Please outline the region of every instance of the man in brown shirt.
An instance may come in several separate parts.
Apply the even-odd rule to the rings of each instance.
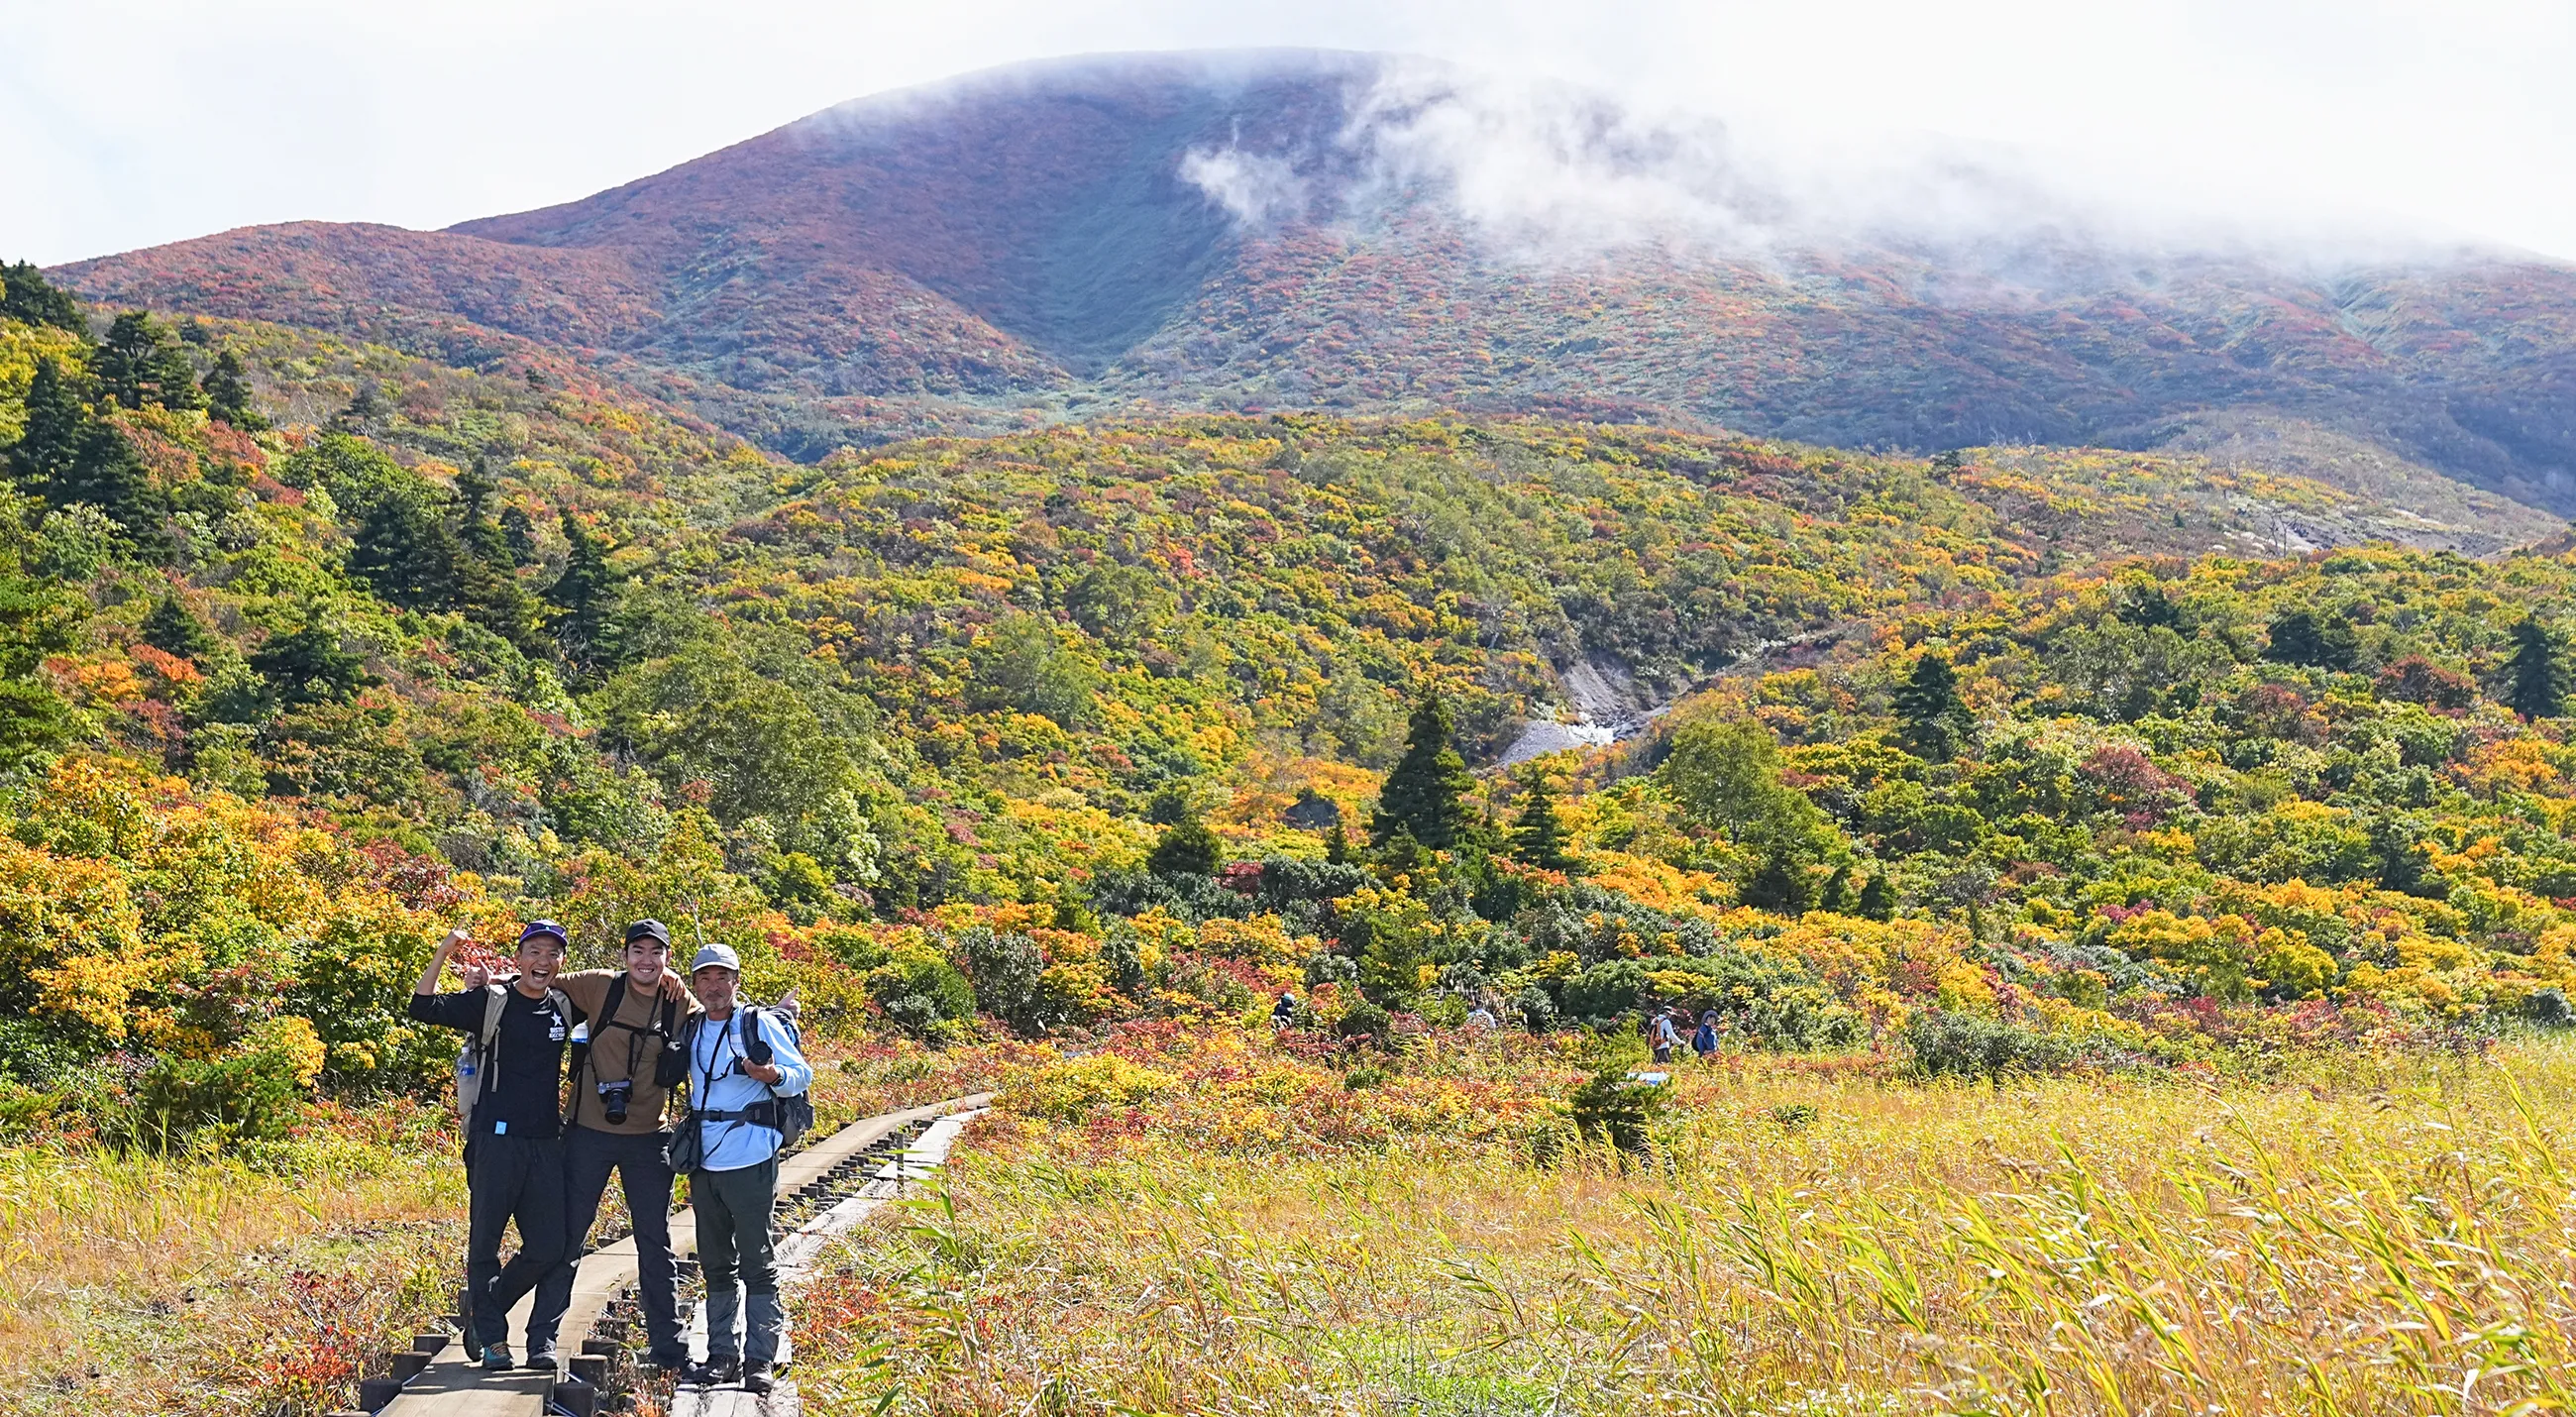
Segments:
[[[668,968],[671,945],[667,926],[647,918],[627,927],[623,970],[589,970],[559,976],[554,983],[590,1021],[586,1059],[572,1077],[564,1150],[568,1211],[564,1259],[540,1288],[539,1312],[561,1315],[569,1303],[576,1267],[612,1170],[618,1172],[636,1243],[640,1291],[652,1366],[677,1369],[689,1358],[678,1320],[669,1222],[674,1175],[666,1163],[668,1091],[656,1083],[657,1061],[700,1009],[683,979]],[[532,1356],[540,1337],[531,1327]]]

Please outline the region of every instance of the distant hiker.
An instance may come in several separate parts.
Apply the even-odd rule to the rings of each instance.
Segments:
[[[1719,1012],[1712,1008],[1703,1013],[1692,1036],[1692,1046],[1701,1061],[1708,1061],[1717,1052],[1719,1031]]]
[[[769,1011],[739,1003],[740,959],[732,948],[715,942],[701,947],[692,963],[691,986],[705,1012],[686,1028],[684,1051],[690,1106],[672,1143],[675,1166],[689,1173],[700,1263],[706,1284],[707,1358],[687,1369],[683,1381],[703,1387],[740,1379],[743,1391],[767,1394],[783,1324],[770,1234],[780,1151],[795,1124],[796,1104],[813,1076],[791,1027]]]
[[[656,1368],[680,1369],[689,1357],[677,1314],[676,1273],[668,1222],[675,1176],[669,1164],[665,1108],[672,1094],[660,1077],[678,1073],[677,1051],[687,1022],[700,1011],[684,980],[668,967],[671,945],[668,927],[648,918],[626,927],[622,970],[584,970],[563,976],[557,984],[590,1021],[587,1044],[576,1056],[566,1120],[567,1241],[562,1261],[543,1283],[537,1308],[548,1316],[542,1331],[532,1319],[529,1336],[532,1365],[540,1347],[552,1349],[555,1323],[569,1305],[579,1256],[599,1209],[612,1169],[618,1174],[637,1252],[640,1294],[648,1343],[645,1363]]]
[[[580,1013],[555,981],[567,951],[563,927],[542,919],[524,925],[516,946],[517,977],[508,984],[474,981],[456,994],[439,993],[440,978],[454,950],[471,938],[463,929],[450,930],[422,972],[407,1010],[413,1020],[463,1031],[470,1039],[457,1067],[465,1127],[469,1196],[466,1352],[490,1370],[511,1366],[506,1318],[511,1307],[555,1270],[567,1251],[564,1156],[559,1117],[565,1050]],[[556,1360],[552,1337],[561,1315],[541,1294],[529,1321],[528,1368],[552,1368]],[[521,1247],[505,1267],[498,1258],[503,1229],[515,1222]]]
[[[1293,1026],[1297,1003],[1293,992],[1283,990],[1276,1000],[1271,1016],[1271,1022],[1274,1030],[1286,1029]]]
[[[1652,1012],[1650,1037],[1653,1061],[1660,1066],[1672,1062],[1674,1050],[1681,1040],[1670,1015],[1660,1010]]]
[[[1480,999],[1474,1005],[1465,1018],[1465,1025],[1472,1030],[1489,1031],[1496,1027],[1496,1016],[1484,1001]]]

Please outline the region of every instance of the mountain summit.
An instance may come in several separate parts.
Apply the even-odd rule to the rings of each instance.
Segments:
[[[1007,69],[851,103],[579,202],[427,232],[320,222],[250,228],[61,268],[92,299],[357,332],[468,361],[500,358],[516,339],[557,347],[781,450],[805,456],[913,431],[983,429],[1126,408],[1526,411],[1735,429],[1833,444],[1927,449],[2006,442],[2221,448],[2319,471],[2393,457],[2537,505],[2576,510],[2576,268],[2490,254],[2359,266],[2246,254],[2127,250],[2066,224],[1939,235],[1880,220],[1841,230],[1807,217],[1713,126],[1655,124],[1587,95],[1500,96],[1468,75],[1381,55],[1262,52],[1094,57]]]

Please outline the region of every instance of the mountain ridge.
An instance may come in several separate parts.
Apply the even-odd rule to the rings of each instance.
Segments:
[[[853,101],[579,201],[427,231],[316,222],[256,227],[58,268],[91,299],[382,336],[406,327],[495,332],[556,347],[793,457],[923,432],[978,432],[1142,410],[1538,413],[1724,428],[1797,441],[1921,450],[2004,442],[2155,447],[2215,420],[2323,430],[2536,507],[2576,509],[2576,267],[2503,258],[2315,273],[2241,254],[2150,257],[2068,242],[1989,257],[1861,244],[1738,252],[1640,241],[1528,258],[1477,216],[1473,171],[1437,167],[1421,134],[1474,98],[1416,70],[1394,101],[1378,90],[1397,61],[1326,50],[1083,57]],[[1576,133],[1580,198],[1658,181],[1695,201],[1762,201],[1733,170],[1702,173],[1629,133]]]

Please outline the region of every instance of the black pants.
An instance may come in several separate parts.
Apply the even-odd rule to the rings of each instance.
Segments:
[[[595,1221],[612,1171],[616,1172],[632,1219],[641,1299],[650,1350],[656,1355],[686,1357],[676,1309],[675,1266],[668,1223],[675,1178],[663,1159],[668,1133],[617,1134],[579,1126],[569,1129],[565,1138],[566,1242],[562,1263],[540,1285],[530,1332],[530,1343],[556,1338],[556,1325],[568,1308],[582,1247]]]
[[[564,1147],[560,1138],[533,1139],[506,1135],[476,1137],[469,1172],[469,1245],[467,1285],[477,1339],[486,1346],[507,1342],[507,1312],[561,1264],[565,1253]],[[551,1334],[562,1316],[559,1307],[549,1316],[542,1295],[530,1320],[530,1335]],[[505,1267],[498,1259],[503,1230],[515,1221],[521,1246]]]

